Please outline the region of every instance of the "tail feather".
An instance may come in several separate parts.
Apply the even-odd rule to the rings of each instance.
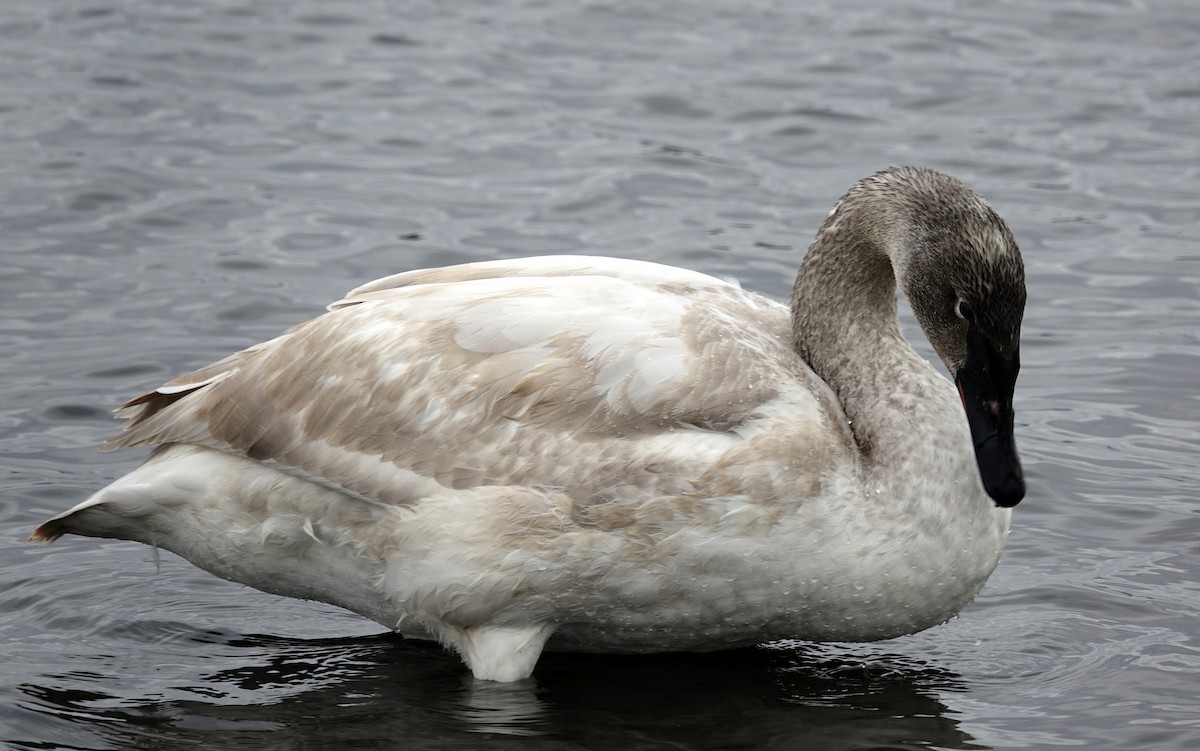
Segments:
[[[44,522],[35,529],[26,541],[45,545],[50,544],[68,532],[66,519],[60,515]]]
[[[155,506],[149,486],[144,484],[126,484],[107,488],[74,507],[44,522],[33,531],[27,541],[48,545],[66,534],[143,541],[144,534],[139,533],[139,520],[153,512]]]

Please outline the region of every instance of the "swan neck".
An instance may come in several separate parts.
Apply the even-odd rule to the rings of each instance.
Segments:
[[[879,241],[854,223],[852,217],[838,217],[835,212],[826,221],[802,263],[793,292],[793,332],[796,350],[822,380],[835,392],[861,450],[868,454],[873,446],[895,443],[903,437],[887,435],[899,429],[885,405],[896,403],[891,397],[917,373],[923,378],[933,370],[910,346],[900,330],[896,292],[896,280],[891,251],[896,245]]]

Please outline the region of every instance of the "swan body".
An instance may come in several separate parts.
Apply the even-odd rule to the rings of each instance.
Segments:
[[[928,169],[895,168],[858,182],[827,218],[801,269],[791,308],[704,274],[645,262],[593,257],[540,257],[407,272],[361,286],[316,319],[128,402],[121,412],[130,422],[106,447],[158,446],[142,466],[36,530],[33,539],[49,542],[66,533],[134,540],[168,549],[216,575],[273,593],[334,603],[410,636],[436,639],[456,650],[479,679],[514,680],[529,676],[543,647],[601,652],[710,651],[783,638],[855,641],[903,636],[946,621],[974,598],[1002,556],[1012,506],[1025,491],[1012,442],[1011,400],[1024,287],[1019,253],[1004,223],[966,185]],[[964,396],[908,345],[898,329],[894,291],[898,281]]]

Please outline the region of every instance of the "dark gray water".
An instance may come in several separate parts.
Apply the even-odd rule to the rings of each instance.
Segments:
[[[0,548],[0,744],[16,749],[455,748],[526,747],[534,749],[1199,748],[1200,738],[1200,514],[1196,496],[1200,410],[1200,10],[1192,0],[710,2],[418,2],[7,0],[0,15]],[[530,685],[474,684],[452,656],[379,633],[374,625],[330,607],[277,599],[206,575],[170,555],[130,543],[67,539],[47,549],[22,544],[34,525],[138,464],[141,453],[98,454],[94,448],[115,429],[107,410],[169,377],[276,334],[363,281],[409,268],[527,254],[586,252],[662,261],[740,279],[747,286],[781,298],[819,221],[855,179],[897,162],[926,164],[966,178],[1010,221],[1024,249],[1030,288],[1017,410],[1030,495],[1017,510],[1007,556],[977,602],[951,623],[913,637],[855,648],[785,644],[738,654],[630,659],[547,656]]]

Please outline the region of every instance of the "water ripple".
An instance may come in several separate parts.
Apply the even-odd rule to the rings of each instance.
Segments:
[[[0,165],[0,291],[0,459],[6,588],[0,591],[0,651],[9,679],[0,689],[0,744],[29,749],[302,746],[466,747],[512,739],[532,748],[985,747],[1191,748],[1200,743],[1194,677],[1200,661],[1197,481],[1200,256],[1196,252],[1200,90],[1180,74],[1200,66],[1200,19],[1191,3],[891,2],[711,2],[680,9],[653,3],[381,3],[253,2],[85,4],[11,0],[0,23]],[[948,170],[976,185],[1011,223],[1024,251],[1030,285],[1017,428],[1030,484],[999,571],[963,616],[929,633],[868,647],[786,645],[727,656],[620,659],[548,656],[531,685],[473,685],[445,652],[375,635],[376,627],[330,608],[275,599],[201,574],[174,557],[122,542],[64,541],[47,551],[21,543],[35,524],[130,469],[141,456],[94,451],[114,427],[106,410],[172,376],[279,333],[363,281],[406,268],[546,252],[605,253],[685,265],[785,298],[800,254],[832,203],[853,180],[888,164],[917,162]]]

